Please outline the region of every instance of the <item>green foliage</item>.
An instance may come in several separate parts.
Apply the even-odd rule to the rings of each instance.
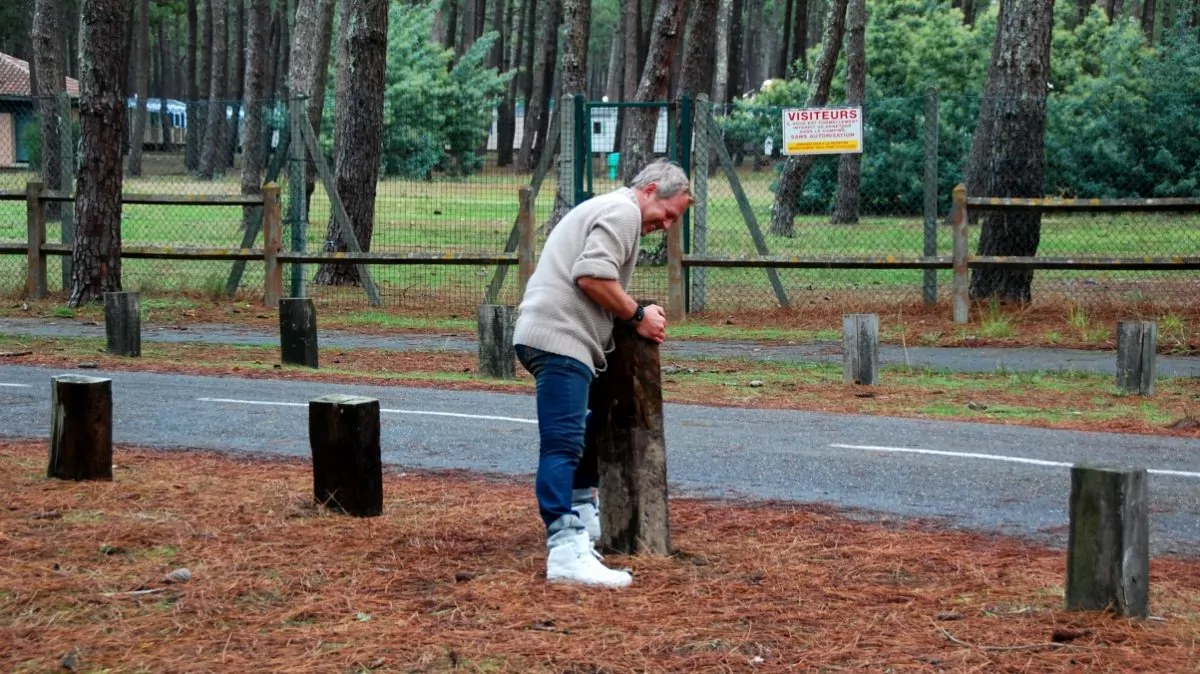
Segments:
[[[426,178],[436,169],[457,177],[469,175],[480,169],[492,111],[502,94],[509,75],[500,75],[482,65],[497,36],[493,33],[485,34],[454,64],[452,52],[430,39],[433,17],[439,9],[438,2],[426,5],[393,4],[390,9],[382,166],[385,175]]]
[[[1046,194],[1066,196],[1107,197],[1195,196],[1200,186],[1200,58],[1197,30],[1180,27],[1165,32],[1161,46],[1148,47],[1136,21],[1128,18],[1111,23],[1097,6],[1080,22],[1073,3],[1058,3],[1052,50],[1051,78],[1047,85]],[[967,26],[948,0],[872,0],[867,28],[867,103],[865,108],[861,203],[864,214],[881,215],[921,212],[923,199],[924,127],[924,90],[931,86],[938,90],[938,174],[939,210],[947,212],[952,187],[963,180],[996,28],[996,2]],[[772,136],[776,150],[782,147],[780,116],[783,107],[803,107],[808,99],[810,72],[795,80],[775,81],[735,103],[720,124],[731,152],[761,149],[765,138]],[[829,213],[836,195],[837,156],[817,159],[796,204],[799,213]],[[834,78],[829,106],[844,102],[844,53]],[[810,50],[809,63],[815,65],[820,45]]]

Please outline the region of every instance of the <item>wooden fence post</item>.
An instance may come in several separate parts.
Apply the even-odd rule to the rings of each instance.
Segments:
[[[106,337],[106,350],[116,355],[132,357],[140,357],[140,298],[138,293],[130,292],[105,292],[104,297]]]
[[[1116,384],[1124,393],[1151,397],[1154,393],[1156,362],[1157,330],[1156,322],[1151,321],[1121,321],[1117,327],[1117,351]]]
[[[683,227],[682,219],[666,231],[668,286],[667,317],[669,322],[676,323],[683,321],[686,315],[683,267]]]
[[[270,183],[263,188],[263,216],[262,221],[264,245],[264,305],[273,308],[278,307],[283,293],[283,283],[282,268],[277,258],[282,246],[282,221],[280,188],[275,183]]]
[[[46,227],[45,208],[41,196],[44,186],[43,182],[32,181],[27,183],[26,196],[27,224],[27,273],[25,287],[25,295],[31,299],[44,299],[47,295],[46,257],[43,251],[43,247],[46,241]],[[69,292],[71,288],[65,288]]]
[[[51,445],[47,477],[76,480],[112,480],[112,396],[110,379],[73,375],[61,375],[52,378]]]
[[[314,480],[314,497],[317,502],[331,508],[339,509],[351,515],[364,517],[381,515],[383,510],[382,470],[380,438],[380,406],[378,399],[335,394],[312,399],[309,405],[309,432]]]
[[[534,189],[529,186],[522,186],[519,192],[519,213],[518,217],[519,237],[517,250],[518,256],[519,280],[519,301],[523,298],[529,281],[535,269],[535,243],[536,237],[535,214],[536,205]]]
[[[1148,612],[1149,537],[1147,515],[1146,471],[1142,469],[1122,470],[1074,466],[1071,472],[1070,516],[1067,569],[1066,605],[1069,610],[1113,610],[1122,615],[1146,617]]]
[[[478,350],[479,372],[485,376],[502,379],[515,379],[516,375],[513,337],[517,312],[515,307],[500,305],[481,305],[477,311],[478,329]]]
[[[966,323],[969,319],[969,282],[967,258],[968,254],[966,188],[960,183],[953,190],[952,224],[953,252],[953,321],[957,323]]]
[[[318,340],[316,311],[311,298],[282,298],[279,303],[280,338],[281,346],[281,362],[286,365],[299,365],[314,368],[318,368]]]
[[[874,385],[878,384],[878,363],[879,319],[877,314],[845,314],[843,318],[843,382],[849,384]]]
[[[668,518],[667,475],[659,346],[640,337],[631,326],[619,321],[614,326],[615,349],[608,354],[606,370],[598,374],[590,389],[589,406],[592,416],[588,426],[583,460],[597,460],[600,485],[602,536],[599,542],[601,548],[620,553],[645,553],[665,555],[671,552]]]

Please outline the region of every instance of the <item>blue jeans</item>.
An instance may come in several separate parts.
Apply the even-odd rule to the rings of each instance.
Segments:
[[[540,514],[550,534],[567,527],[582,528],[582,524],[573,510],[573,493],[598,487],[598,466],[595,453],[583,454],[589,417],[588,403],[593,374],[589,367],[576,359],[544,351],[524,345],[516,345],[515,350],[519,361],[533,375],[536,385],[536,400],[540,441],[539,460],[535,488]]]

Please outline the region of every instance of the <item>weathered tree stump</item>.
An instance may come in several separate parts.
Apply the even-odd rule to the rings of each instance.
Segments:
[[[318,369],[318,345],[316,311],[311,298],[285,298],[280,300],[279,311],[281,346],[281,362],[286,365],[299,365]]]
[[[140,357],[140,298],[138,293],[128,292],[108,292],[104,294],[106,338],[106,351],[119,356]]]
[[[1146,617],[1148,612],[1149,534],[1147,518],[1146,470],[1122,470],[1075,466],[1071,470],[1070,519],[1067,570],[1066,605],[1069,610],[1112,610],[1122,615]]]
[[[382,470],[380,440],[380,405],[377,399],[336,394],[310,400],[309,408],[309,432],[314,478],[314,497],[318,503],[361,517],[381,515],[383,507]]]
[[[47,477],[76,480],[112,480],[112,399],[110,379],[73,375],[61,375],[52,378],[52,408],[50,453]]]
[[[659,347],[638,336],[634,329],[618,321],[614,327],[615,350],[608,354],[606,371],[597,374],[589,393],[589,405],[592,415],[585,443],[584,461],[597,460],[600,488],[602,537],[598,543],[602,549],[625,554],[644,553],[665,555],[671,552],[668,518],[668,490]]]
[[[843,379],[846,384],[878,385],[878,362],[879,320],[877,314],[845,314],[843,318]]]
[[[1116,379],[1117,386],[1125,393],[1146,396],[1154,395],[1157,330],[1156,322],[1132,321],[1118,322],[1117,335],[1117,356]]]
[[[502,379],[514,379],[516,375],[513,335],[517,313],[516,307],[501,305],[485,305],[480,306],[478,310],[478,349],[479,371],[485,376]]]

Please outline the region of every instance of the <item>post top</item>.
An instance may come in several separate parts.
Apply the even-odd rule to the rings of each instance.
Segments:
[[[341,394],[329,394],[311,400],[310,403],[344,405],[361,405],[365,404],[378,403],[378,400],[370,397]]]
[[[75,384],[83,384],[81,385],[110,383],[112,379],[83,375],[67,374],[69,375],[59,375],[52,377],[52,381],[56,383]]]

